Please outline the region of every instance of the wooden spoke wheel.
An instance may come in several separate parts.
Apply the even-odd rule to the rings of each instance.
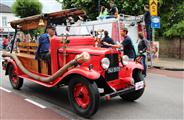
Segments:
[[[77,76],[72,78],[69,83],[69,99],[72,106],[76,113],[83,117],[88,118],[94,114],[95,114],[99,106],[100,94],[99,96],[98,88],[95,82],[91,83],[87,79],[80,76]]]
[[[17,73],[16,73],[13,65],[11,64],[9,67],[9,79],[13,88],[16,89],[20,89],[22,87],[23,83],[23,79],[17,76]]]

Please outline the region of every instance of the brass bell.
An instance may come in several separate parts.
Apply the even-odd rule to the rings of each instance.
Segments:
[[[38,26],[39,25],[40,26],[44,26],[45,24],[42,18],[41,20],[40,18]]]

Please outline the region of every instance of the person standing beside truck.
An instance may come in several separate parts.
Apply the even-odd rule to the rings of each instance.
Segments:
[[[145,5],[144,8],[144,12],[145,10],[144,15],[144,20],[146,29],[147,39],[147,40],[151,41],[152,40],[152,36],[151,25],[151,17],[149,9],[149,5]]]
[[[47,26],[47,33],[43,34],[39,37],[39,41],[38,42],[39,44],[35,57],[35,59],[39,60],[38,59],[44,60],[50,63],[50,54],[49,50],[50,46],[50,40],[55,34],[55,27],[51,26]]]
[[[144,39],[143,33],[141,32],[139,32],[138,35],[139,40],[138,47],[138,54],[142,56],[141,62],[144,67],[144,69],[143,73],[146,77],[147,64],[146,66],[146,51],[148,47],[148,41]]]
[[[127,55],[130,59],[134,60],[136,56],[135,50],[131,39],[127,34],[128,34],[128,29],[124,27],[125,28],[120,28],[121,35],[124,39],[122,43],[121,43],[123,47],[124,55]]]

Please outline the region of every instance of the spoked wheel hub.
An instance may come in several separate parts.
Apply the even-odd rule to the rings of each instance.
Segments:
[[[11,78],[12,81],[11,81],[14,86],[16,86],[18,82],[19,79],[17,75],[14,71],[12,71]]]
[[[13,65],[11,65],[9,66],[9,70],[8,74],[9,72],[9,77],[11,84],[14,89],[20,89],[22,87],[23,83],[23,79],[18,76],[15,70]]]
[[[99,106],[100,95],[98,91],[98,88],[95,82],[91,82],[87,79],[81,76],[76,75],[71,78],[69,82],[69,92],[68,90],[69,98],[70,102],[72,106],[76,113],[83,117],[88,118],[94,114],[95,114]]]
[[[74,90],[74,97],[77,104],[79,106],[84,109],[86,109],[90,103],[90,101],[89,92],[87,88],[84,84],[80,83],[79,83],[75,85]]]

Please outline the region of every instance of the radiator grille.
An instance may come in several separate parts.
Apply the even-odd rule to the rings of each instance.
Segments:
[[[106,57],[109,58],[110,62],[110,66],[109,69],[118,69],[119,67],[118,58],[118,54],[107,54]],[[114,72],[108,72],[108,69],[105,73],[105,79],[108,81],[118,79],[119,73],[119,69],[117,72],[117,70]]]

